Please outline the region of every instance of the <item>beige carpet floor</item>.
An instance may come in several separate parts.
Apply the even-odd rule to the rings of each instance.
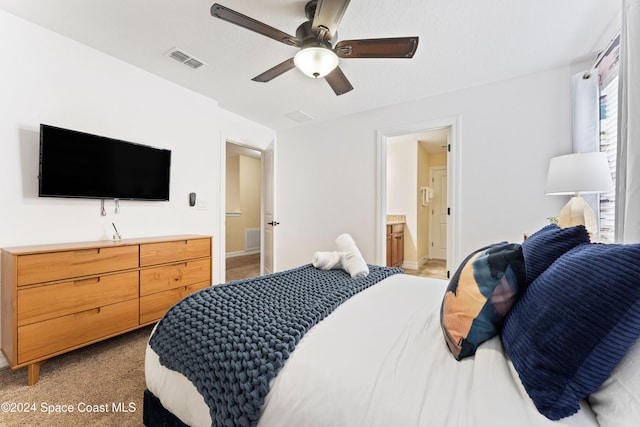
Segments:
[[[27,386],[27,368],[14,370],[0,369],[0,426],[6,427],[21,426],[142,426],[143,394],[145,388],[144,369],[145,346],[152,330],[150,326],[50,359],[41,365],[39,382],[33,386]],[[7,412],[13,410],[22,412]]]

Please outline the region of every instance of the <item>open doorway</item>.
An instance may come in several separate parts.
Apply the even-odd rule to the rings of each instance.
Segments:
[[[252,277],[259,275],[262,255],[261,248],[261,205],[263,184],[262,179],[262,152],[248,147],[227,141],[226,145],[225,212],[225,281],[232,281]]]
[[[447,173],[450,126],[409,134],[387,137],[386,203],[387,229],[392,232],[391,241],[393,245],[387,247],[388,259],[394,260],[392,265],[401,267],[409,274],[447,279],[446,257],[448,209]],[[393,255],[394,250],[398,251],[402,256]],[[396,245],[402,245],[399,251]]]
[[[443,274],[441,266],[437,267],[438,274],[450,278],[452,267],[460,263],[459,226],[459,192],[457,186],[459,182],[460,119],[457,115],[424,122],[404,125],[393,128],[377,130],[377,150],[378,154],[377,177],[378,192],[376,222],[376,262],[381,265],[386,264],[389,239],[389,221],[406,221],[408,231],[405,258],[401,264],[405,271],[416,270],[430,260],[440,259],[444,253],[445,258],[439,263],[447,266]],[[413,140],[409,149],[404,148],[405,162],[395,168],[402,174],[407,174],[408,165],[413,171],[409,178],[410,184],[394,184],[393,166],[388,163],[389,152],[395,149],[393,145],[403,138]],[[427,149],[424,142],[439,132],[445,133],[446,139],[439,139],[435,144],[444,149],[444,154],[439,154],[444,160],[435,161],[432,157],[431,165],[434,169],[429,168],[429,161],[423,162],[428,166],[419,168],[420,156],[431,156],[424,153]],[[390,201],[394,190],[400,193],[406,193],[404,212],[396,212],[397,207]],[[444,214],[444,220],[440,222],[432,217],[439,212]],[[432,215],[428,219],[422,218],[418,228],[419,213]],[[434,225],[439,224],[437,230],[429,230],[429,224]],[[446,173],[436,172],[444,166]],[[438,231],[440,238],[433,241]],[[440,253],[434,250],[440,245]],[[392,239],[391,244],[397,243]]]

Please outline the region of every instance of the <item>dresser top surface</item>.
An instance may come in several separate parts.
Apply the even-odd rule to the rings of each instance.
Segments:
[[[114,247],[127,246],[143,244],[185,240],[196,239],[209,239],[212,237],[205,235],[185,234],[181,235],[159,236],[124,239],[116,241],[112,240],[104,240],[81,242],[75,242],[37,245],[21,246],[1,248],[1,252],[14,255],[25,255],[35,253],[70,250],[77,250],[97,248]]]

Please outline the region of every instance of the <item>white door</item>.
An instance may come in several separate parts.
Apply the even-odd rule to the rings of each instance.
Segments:
[[[433,197],[431,205],[430,230],[430,241],[429,250],[430,258],[435,259],[446,259],[447,225],[448,216],[447,189],[447,168],[439,168],[435,167],[430,170],[430,179],[433,190]]]
[[[278,224],[275,220],[275,184],[274,172],[275,170],[274,141],[263,151],[262,159],[263,205],[263,217],[262,222],[263,235],[261,240],[262,244],[261,270],[261,274],[269,274],[275,271],[275,228]]]

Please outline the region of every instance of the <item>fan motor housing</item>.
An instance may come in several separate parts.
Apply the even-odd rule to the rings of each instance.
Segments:
[[[309,38],[314,37],[312,38],[316,38],[316,37],[312,30],[312,22],[310,21],[306,21],[299,26],[296,31],[296,36],[300,41],[304,41]]]
[[[331,50],[331,45],[327,40],[322,40],[318,34],[314,33],[312,29],[312,21],[306,21],[299,26],[296,31],[296,38],[301,41],[301,47],[311,46],[310,45],[327,47]],[[333,40],[337,40],[337,32],[334,33]]]

